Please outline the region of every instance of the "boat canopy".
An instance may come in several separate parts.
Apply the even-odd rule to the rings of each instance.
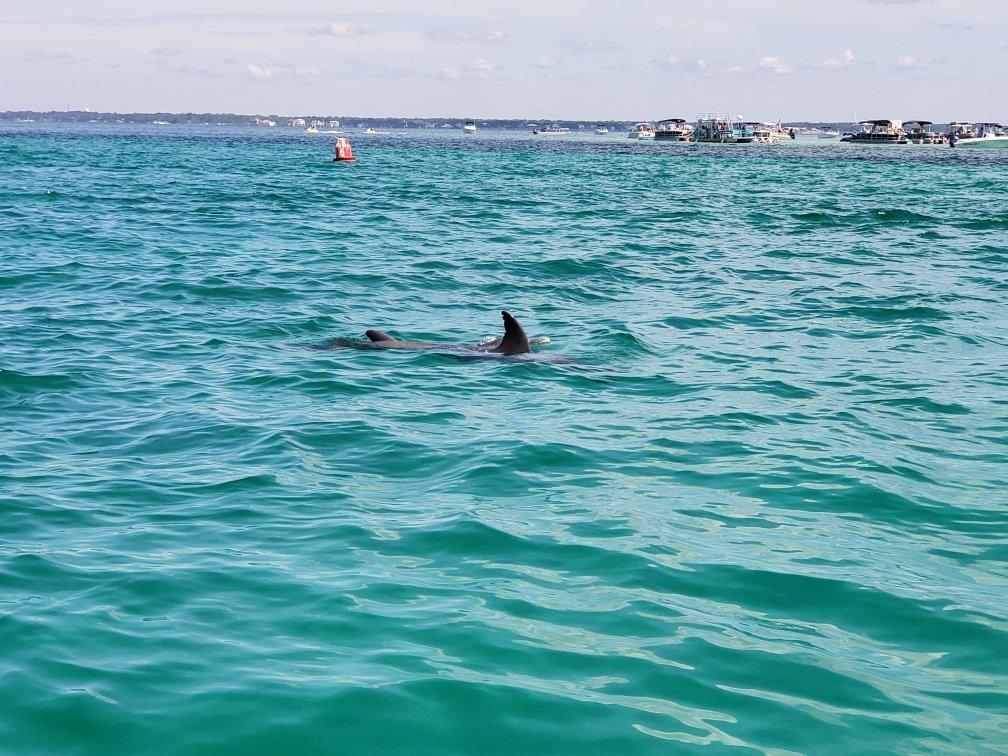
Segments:
[[[991,122],[977,122],[976,126],[977,125],[982,126],[986,126],[998,128],[1004,128],[1003,124]]]
[[[682,124],[686,123],[686,120],[681,118],[669,118],[665,119],[655,122],[659,125],[673,123],[678,124]]]
[[[913,119],[911,120],[904,121],[905,124],[916,124],[923,127],[934,125],[934,121]]]
[[[900,124],[900,122],[887,119],[876,119],[872,120],[864,120],[859,122],[860,125],[884,126],[889,127],[895,126]]]

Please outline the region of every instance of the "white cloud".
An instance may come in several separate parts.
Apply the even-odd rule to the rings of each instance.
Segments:
[[[485,31],[484,36],[484,40],[490,42],[503,42],[506,38],[504,31],[497,29],[490,29]]]
[[[763,69],[770,70],[779,75],[786,75],[793,72],[793,68],[785,65],[779,58],[771,56],[766,56],[759,61],[758,66]]]
[[[711,73],[709,69],[710,65],[707,60],[696,58],[685,58],[675,55],[670,55],[665,57],[653,60],[653,63],[659,68],[670,71],[687,71],[692,70],[704,75]]]
[[[246,71],[252,78],[261,79],[269,79],[273,78],[273,70],[271,69],[262,67],[256,64],[250,64],[246,66]]]
[[[265,80],[299,78],[312,78],[322,76],[321,70],[315,67],[295,69],[279,66],[261,66],[257,64],[248,64],[245,70],[249,77],[258,80]]]
[[[555,59],[547,55],[538,57],[534,62],[534,65],[540,68],[550,68],[555,67],[559,64]]]
[[[367,32],[367,27],[359,23],[350,21],[333,21],[323,26],[309,30],[309,34],[314,35],[333,36],[346,38],[359,36]]]
[[[853,50],[847,49],[842,54],[840,58],[827,58],[815,60],[814,67],[820,70],[835,71],[852,67],[855,63],[855,56]]]
[[[472,61],[468,64],[468,68],[479,71],[490,71],[496,68],[495,64],[488,60],[481,58],[479,58]]]
[[[908,70],[917,68],[919,65],[918,57],[906,55],[905,56],[901,56],[895,59],[892,63],[893,68],[901,70]]]
[[[461,77],[461,72],[459,69],[451,67],[446,67],[441,70],[439,77],[443,80],[459,80]]]
[[[731,66],[725,70],[726,75],[735,76],[744,75],[750,73],[750,68],[743,66]]]
[[[23,54],[22,59],[26,62],[30,62],[34,63],[39,62],[46,63],[73,64],[79,62],[77,58],[69,54],[57,51],[49,51],[36,48],[31,48]]]

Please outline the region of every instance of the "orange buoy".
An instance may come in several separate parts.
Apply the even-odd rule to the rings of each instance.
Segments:
[[[339,137],[336,142],[333,162],[355,162],[356,160],[353,154],[351,145],[348,139],[344,137]]]

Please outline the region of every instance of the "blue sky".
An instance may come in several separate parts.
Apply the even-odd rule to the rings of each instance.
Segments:
[[[1003,0],[844,0],[840,2],[795,2],[791,0],[724,0],[708,3],[511,0],[507,2],[324,2],[313,0],[223,2],[219,0],[48,2],[3,1],[0,5],[0,110],[84,108],[121,111],[210,111],[284,113],[598,119],[690,117],[707,110],[731,111],[762,119],[850,119],[855,109],[859,117],[1008,119],[1008,3]]]

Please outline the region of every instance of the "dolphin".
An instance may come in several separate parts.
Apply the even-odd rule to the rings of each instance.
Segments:
[[[504,334],[495,340],[474,345],[465,345],[411,341],[398,339],[383,331],[375,329],[366,330],[367,341],[360,341],[344,339],[336,339],[316,348],[323,349],[336,349],[347,348],[371,350],[381,349],[463,351],[461,352],[508,357],[531,354],[531,342],[521,325],[507,310],[501,312],[504,325]]]

